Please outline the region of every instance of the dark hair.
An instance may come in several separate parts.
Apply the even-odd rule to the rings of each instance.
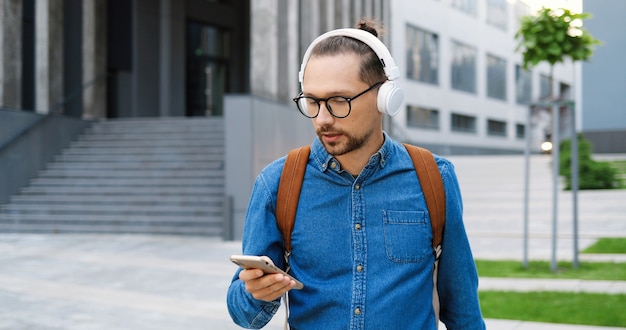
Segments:
[[[357,55],[361,58],[360,77],[361,80],[371,85],[378,82],[386,80],[386,76],[381,62],[376,53],[366,44],[354,38],[342,36],[335,36],[326,39],[317,44],[313,49],[311,53],[311,57],[317,56],[343,54],[348,53],[353,53]],[[362,19],[357,22],[356,28],[369,32],[378,38],[381,25],[372,20]]]

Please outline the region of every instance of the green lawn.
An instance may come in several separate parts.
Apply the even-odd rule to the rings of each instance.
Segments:
[[[601,326],[626,327],[626,294],[607,294],[556,292],[525,292],[479,291],[482,310],[485,318],[504,319],[553,323],[594,325]],[[521,261],[507,261],[475,260],[477,268],[480,277],[531,278],[566,279],[601,280],[613,280],[626,281],[626,263],[602,262],[580,262],[578,268],[574,269],[571,262],[559,262],[556,273],[550,270],[550,261],[530,261],[528,268],[524,268]],[[626,254],[626,238],[602,238],[593,245],[583,251],[583,253],[621,253]]]
[[[476,260],[476,266],[480,277],[530,278],[570,279],[599,280],[617,280],[626,281],[626,263],[600,262],[579,262],[579,267],[574,269],[571,262],[561,262],[557,263],[557,271],[553,273],[550,269],[550,262],[546,261],[530,261],[527,269],[524,268],[521,261],[506,261]]]
[[[549,261],[529,261],[528,268],[524,268],[521,261],[511,261],[475,260],[479,275],[483,277],[534,278],[550,278],[596,280],[617,280],[626,281],[626,263],[606,262],[579,262],[579,267],[574,269],[571,262],[557,262],[557,272],[551,272]],[[582,253],[613,254],[626,254],[626,238],[601,238],[593,245],[585,249]]]
[[[585,253],[610,254],[626,254],[626,238],[601,238],[595,243],[581,252]]]
[[[524,293],[516,292],[488,291],[480,291],[479,295],[484,318],[518,320],[538,322],[593,325],[619,327],[626,327],[626,315],[625,311],[626,301],[626,295],[622,294],[616,295],[581,293],[547,292],[528,292]]]

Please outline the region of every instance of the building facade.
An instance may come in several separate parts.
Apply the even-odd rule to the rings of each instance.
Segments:
[[[525,2],[501,0],[450,1],[418,0],[414,1],[392,1],[392,48],[396,61],[405,72],[402,83],[406,91],[405,111],[393,119],[394,127],[401,131],[399,135],[410,141],[427,147],[442,154],[474,154],[519,152],[525,149],[525,134],[531,134],[533,151],[537,151],[542,140],[550,130],[549,117],[546,113],[536,113],[530,127],[526,127],[529,104],[547,101],[550,91],[549,67],[544,63],[528,71],[523,70],[521,54],[516,51],[515,33],[519,28],[520,17],[531,13],[531,8]],[[556,99],[561,99],[574,97],[570,90],[575,83],[575,65],[567,63],[555,66],[553,84]]]
[[[626,39],[623,33],[626,29],[626,22],[620,17],[620,13],[626,10],[626,2],[617,0],[595,0],[583,2],[584,10],[592,15],[585,25],[591,35],[602,41],[602,45],[596,47],[594,54],[589,62],[583,63],[582,75],[582,83],[584,87],[582,91],[583,103],[582,131],[585,136],[592,143],[594,153],[626,153],[626,66],[622,57],[626,50]]]
[[[300,91],[297,76],[301,57],[312,38],[330,29],[353,26],[359,17],[370,17],[380,20],[386,29],[383,38],[403,73],[400,82],[407,94],[404,110],[397,118],[388,118],[385,128],[396,137],[429,147],[442,154],[459,153],[513,152],[523,150],[526,131],[541,139],[543,128],[528,131],[525,120],[528,104],[546,97],[549,68],[540,66],[528,72],[521,69],[521,55],[515,52],[515,34],[519,17],[531,11],[522,1],[492,0],[432,0],[306,1],[270,0],[257,1],[147,0],[2,0],[0,43],[2,60],[0,68],[0,107],[45,113],[58,113],[88,119],[164,116],[223,116],[228,95],[250,95],[292,107],[291,98]],[[556,66],[553,83],[560,97],[565,97],[576,78],[572,64]]]
[[[233,198],[234,236],[240,232],[253,179],[262,168],[294,147],[310,143],[314,135],[309,120],[301,116],[291,100],[300,90],[297,76],[302,56],[311,41],[322,33],[333,29],[353,26],[362,17],[378,19],[384,26],[383,40],[401,71],[399,82],[406,94],[403,110],[395,118],[385,118],[384,129],[397,139],[426,147],[440,154],[519,153],[525,149],[525,136],[532,135],[534,151],[545,136],[549,121],[536,116],[529,127],[526,121],[529,105],[547,98],[551,82],[558,98],[580,97],[580,93],[571,94],[572,87],[579,88],[580,75],[575,66],[568,62],[555,66],[553,82],[549,78],[550,68],[544,64],[525,72],[521,67],[521,55],[516,53],[514,36],[519,16],[530,13],[529,7],[519,0],[197,0],[0,0],[0,108],[36,113],[41,115],[58,114],[88,120],[141,117],[194,116],[223,117],[225,128],[225,193]]]

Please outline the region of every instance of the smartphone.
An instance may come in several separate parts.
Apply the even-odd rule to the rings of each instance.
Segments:
[[[295,289],[301,290],[304,286],[302,283],[276,266],[274,264],[270,258],[266,256],[235,255],[233,255],[229,258],[232,262],[245,269],[259,269],[263,270],[267,274],[272,274],[279,273],[284,275],[288,277],[296,283]]]

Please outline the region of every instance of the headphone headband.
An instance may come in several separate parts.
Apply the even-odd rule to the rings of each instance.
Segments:
[[[304,55],[299,74],[299,82],[303,83],[304,72],[309,59],[314,48],[318,43],[327,38],[335,36],[341,36],[350,37],[363,42],[369,46],[377,55],[380,61],[388,80],[396,80],[399,76],[399,70],[389,51],[382,42],[382,41],[372,34],[364,30],[353,28],[344,28],[330,31],[323,34],[316,38],[310,45]]]

